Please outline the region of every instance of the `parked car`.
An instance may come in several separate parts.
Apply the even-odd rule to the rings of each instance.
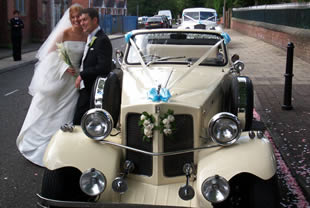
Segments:
[[[273,208],[279,206],[276,173],[276,163],[272,146],[263,133],[264,128],[257,125],[257,121],[253,120],[253,86],[250,77],[240,75],[245,66],[236,54],[229,59],[229,52],[225,40],[219,31],[203,30],[157,29],[159,30],[135,30],[124,36],[127,43],[125,52],[117,51],[117,59],[122,69],[117,77],[113,71],[107,78],[98,78],[94,88],[92,102],[94,107],[83,116],[81,126],[71,126],[58,131],[50,141],[43,160],[46,167],[42,184],[42,192],[38,194],[39,205],[47,207],[152,207],[232,207]]]
[[[169,25],[171,29],[172,25],[172,15],[170,10],[160,10],[159,12],[158,10],[158,15],[163,15],[167,16],[167,17],[169,21]]]
[[[163,15],[154,15],[157,17],[158,16],[162,18],[166,26],[166,28],[170,28],[173,26],[169,24],[171,23],[170,22],[167,16]]]
[[[182,22],[180,26],[179,25],[179,29],[214,29],[222,31],[222,29],[217,23],[217,14],[215,9],[205,8],[188,8],[183,10],[182,15]]]
[[[146,29],[163,28],[167,28],[169,27],[169,23],[166,21],[165,20],[163,16],[152,16],[154,17],[149,17],[146,23],[145,22],[145,27]]]
[[[142,17],[138,17],[138,24],[140,25],[144,25],[147,21],[148,17],[146,16],[140,16]]]

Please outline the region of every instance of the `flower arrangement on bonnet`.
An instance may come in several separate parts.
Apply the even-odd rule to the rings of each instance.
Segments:
[[[142,134],[144,135],[143,137],[143,141],[145,141],[150,142],[153,136],[153,129],[154,131],[156,127],[155,124],[155,117],[153,115],[146,113],[148,112],[143,112],[140,118],[139,125],[141,128]]]
[[[167,137],[167,138],[172,139],[176,129],[175,117],[174,116],[174,111],[169,109],[164,115],[160,117],[160,119],[159,126],[156,126],[155,123],[156,121],[154,116],[145,112],[143,112],[141,116],[139,122],[138,126],[139,125],[141,129],[141,133],[143,134],[143,141],[145,141],[150,142],[153,136],[153,132],[154,130],[158,130]]]
[[[168,109],[167,113],[165,113],[162,117],[161,115],[161,120],[159,125],[159,129],[161,133],[162,133],[167,137],[171,139],[173,139],[173,136],[176,130],[176,126],[174,114],[174,111],[170,109]]]

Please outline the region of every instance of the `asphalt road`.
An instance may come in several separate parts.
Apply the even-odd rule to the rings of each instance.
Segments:
[[[36,193],[40,192],[40,187],[44,169],[34,165],[23,158],[16,148],[16,139],[26,114],[31,101],[31,97],[28,93],[28,86],[32,78],[34,65],[28,65],[28,66],[0,74],[0,150],[0,193],[0,208],[36,208]],[[280,207],[295,207],[292,202],[296,201],[296,196],[291,193],[282,175],[286,174],[281,172],[281,169],[278,169],[279,178],[281,197],[281,203]],[[123,49],[124,45],[123,39],[119,39],[112,42],[114,50],[119,49]]]

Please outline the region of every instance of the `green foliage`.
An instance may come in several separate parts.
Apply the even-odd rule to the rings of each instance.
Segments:
[[[127,0],[128,15],[139,16],[152,16],[158,13],[159,10],[171,10],[173,18],[181,17],[182,12],[184,8],[201,7],[212,8],[216,9],[217,13],[221,16],[222,12],[223,12],[224,0]],[[284,3],[291,2],[291,0],[226,0],[226,10],[229,8],[245,7],[257,5],[272,4]],[[296,0],[299,2],[309,2],[310,0]]]

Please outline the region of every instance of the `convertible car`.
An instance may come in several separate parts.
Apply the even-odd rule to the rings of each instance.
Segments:
[[[125,35],[127,45],[125,51],[117,51],[117,68],[106,77],[99,77],[94,87],[91,103],[93,107],[84,115],[80,126],[64,125],[53,137],[49,144],[44,157],[44,162],[47,168],[44,174],[41,193],[37,194],[39,207],[227,207],[272,208],[279,206],[276,171],[276,163],[272,146],[264,134],[264,127],[253,118],[253,86],[250,78],[241,75],[244,65],[237,54],[230,56],[225,39],[220,32],[214,30],[184,29],[155,29],[151,30],[135,30]]]

